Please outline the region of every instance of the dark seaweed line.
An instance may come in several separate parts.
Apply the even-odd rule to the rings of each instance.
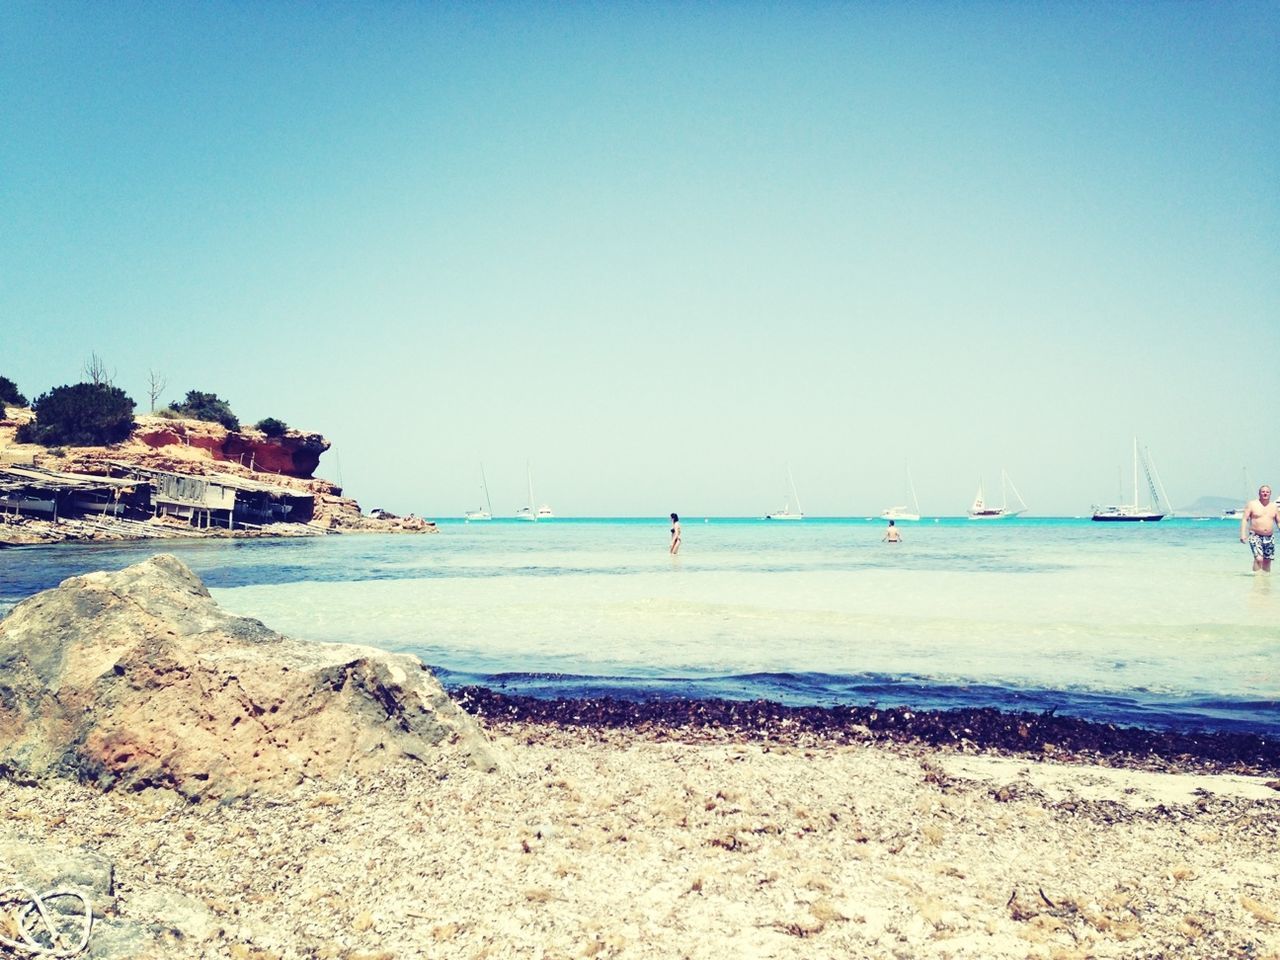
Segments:
[[[596,729],[662,730],[683,735],[714,734],[749,740],[792,742],[813,737],[834,744],[873,741],[918,743],[969,751],[991,751],[1061,761],[1081,761],[1152,770],[1188,770],[1263,775],[1280,775],[1280,740],[1251,734],[1224,732],[1188,733],[1111,725],[1050,713],[1007,712],[991,708],[927,710],[857,706],[787,706],[770,701],[670,698],[636,701],[608,697],[577,699],[545,699],[500,693],[483,687],[471,686],[454,689],[450,695],[469,713],[493,722],[516,722]]]

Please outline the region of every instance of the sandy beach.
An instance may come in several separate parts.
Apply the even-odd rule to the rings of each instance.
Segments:
[[[1259,733],[1092,722],[1058,709],[1012,712],[976,706],[944,710],[874,704],[786,705],[773,701],[664,696],[642,701],[606,696],[542,699],[473,685],[446,692],[416,655],[291,637],[222,609],[196,574],[175,556],[154,555],[124,568],[72,576],[16,605],[1,622],[0,884],[88,889],[98,918],[85,959],[406,960],[413,958],[927,958],[1280,958],[1280,740]]]
[[[287,797],[190,804],[165,791],[106,792],[63,781],[0,782],[0,850],[31,844],[92,850],[114,864],[115,890],[106,912],[159,934],[155,957],[311,958],[524,957],[743,958],[1280,957],[1280,786],[1269,777],[1079,766],[902,743],[830,743],[819,737],[751,740],[734,731],[624,730],[490,722],[487,730],[511,762],[505,773],[482,773],[445,756],[428,764],[399,761],[377,776],[300,787]]]

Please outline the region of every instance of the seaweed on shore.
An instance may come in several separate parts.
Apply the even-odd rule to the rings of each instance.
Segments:
[[[788,706],[766,700],[736,701],[717,699],[664,698],[630,700],[611,697],[546,699],[500,693],[483,687],[469,686],[452,691],[453,698],[468,712],[490,722],[538,724],[594,729],[630,729],[653,734],[743,739],[801,744],[817,742],[836,744],[873,741],[923,744],[965,752],[989,752],[1141,769],[1267,775],[1280,774],[1280,739],[1231,732],[1189,732],[1121,726],[1046,713],[1006,712],[991,708],[915,710],[908,707],[838,706]]]

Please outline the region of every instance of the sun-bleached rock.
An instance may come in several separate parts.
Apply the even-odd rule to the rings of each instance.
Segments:
[[[297,641],[278,634],[257,620],[229,615],[218,607],[198,577],[174,556],[158,555],[123,570],[75,577],[16,606],[0,624],[0,765],[33,776],[62,775],[112,788],[168,787],[192,798],[226,798],[254,792],[284,790],[307,778],[323,779],[374,770],[401,756],[429,761],[450,753],[481,769],[498,770],[505,763],[473,719],[460,710],[418,658],[363,647]]]

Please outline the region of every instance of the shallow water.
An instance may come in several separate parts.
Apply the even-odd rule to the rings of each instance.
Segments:
[[[298,637],[366,644],[418,653],[451,685],[474,682],[537,695],[670,694],[772,699],[794,704],[879,703],[927,707],[973,705],[1047,709],[1116,723],[1280,732],[1280,574],[1254,576],[1234,522],[1171,520],[1156,524],[1095,524],[1085,520],[1025,519],[983,522],[954,519],[901,524],[903,544],[883,545],[881,521],[811,519],[800,523],[688,518],[681,557],[667,556],[667,523],[657,520],[442,523],[439,536],[352,536],[309,539],[167,543],[202,576],[222,606]],[[0,602],[10,602],[85,570],[121,567],[155,551],[155,544],[17,549],[0,552]]]

